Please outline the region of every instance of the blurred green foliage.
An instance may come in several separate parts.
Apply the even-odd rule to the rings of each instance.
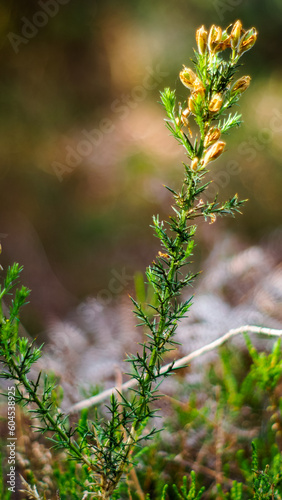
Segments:
[[[196,383],[187,382],[182,374],[174,375],[179,378],[178,391],[174,391],[173,396],[164,396],[166,404],[162,405],[163,429],[149,445],[140,447],[135,454],[136,468],[121,484],[113,499],[145,499],[220,500],[281,500],[282,488],[282,441],[281,342],[275,342],[271,352],[259,351],[247,337],[247,350],[231,344],[221,347],[218,359],[210,363],[202,372],[203,381]],[[81,498],[87,483],[87,468],[76,465],[61,453],[53,452],[49,459],[44,451],[44,440],[40,439],[41,456],[33,455],[32,443],[36,441],[29,428],[30,422],[22,415],[18,447],[18,470],[31,485],[35,484],[40,494],[46,491],[47,498],[59,490],[61,500]],[[83,410],[81,419],[85,421],[100,413],[99,409]],[[3,479],[0,486],[3,499],[10,499]],[[49,475],[42,477],[41,459]],[[3,445],[2,464],[7,464]],[[22,431],[26,437],[22,446],[21,435]]]

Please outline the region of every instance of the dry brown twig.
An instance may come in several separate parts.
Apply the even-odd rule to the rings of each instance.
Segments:
[[[245,325],[236,329],[232,329],[222,336],[214,341],[179,359],[173,365],[174,368],[185,368],[190,361],[206,353],[211,351],[225,343],[226,341],[235,336],[244,333],[254,333],[262,335],[271,336],[282,337],[282,330],[268,328],[249,325]],[[92,397],[85,399],[71,406],[68,410],[68,414],[74,413],[98,404],[108,398],[113,394],[117,393],[117,390],[122,391],[132,388],[136,385],[136,379],[131,379],[126,382],[120,387],[113,387],[104,391],[101,393]],[[165,373],[171,365],[171,363],[162,367],[161,373]]]

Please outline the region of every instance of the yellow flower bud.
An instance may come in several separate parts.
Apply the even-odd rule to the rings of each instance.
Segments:
[[[248,30],[241,39],[239,44],[238,51],[238,52],[240,55],[245,52],[251,49],[256,41],[257,39],[257,31],[255,28],[251,28],[253,29]]]
[[[158,253],[158,256],[163,258],[168,259],[170,258],[169,254],[161,252],[160,250]]]
[[[187,107],[184,111],[183,110],[179,119],[177,116],[176,120],[176,124],[179,126],[183,126],[181,125],[188,126],[189,126],[188,117],[190,113],[190,111]]]
[[[205,89],[202,83],[198,78],[196,82],[195,80],[194,89],[195,89],[192,93],[188,100],[188,107],[191,113],[195,114],[195,102],[197,101],[198,104],[201,104],[202,98],[204,97],[205,93]],[[197,97],[200,96],[200,98]]]
[[[242,24],[240,20],[237,20],[234,24],[231,33],[231,45],[232,49],[236,49],[240,40],[241,35],[243,30],[242,28]]]
[[[230,36],[227,32],[227,30],[225,30],[222,34],[221,41],[216,46],[214,50],[215,53],[225,50],[227,48],[231,47],[231,33]]]
[[[215,127],[211,127],[206,136],[204,142],[204,147],[206,148],[210,146],[216,142],[220,138],[221,132],[219,128]]]
[[[188,118],[190,114],[190,110],[187,108],[182,112],[181,117],[181,121],[183,125],[188,126],[189,122],[188,123]]]
[[[198,79],[197,75],[191,69],[184,66],[182,71],[180,71],[179,76],[182,83],[185,86],[191,90],[193,90],[193,85],[196,79]]]
[[[211,213],[210,216],[210,220],[209,224],[214,224],[212,223],[216,222],[216,215],[213,213]]]
[[[221,27],[213,25],[212,25],[209,32],[208,40],[208,44],[210,52],[214,52],[214,51],[216,47],[221,41],[222,35],[222,31]]]
[[[222,106],[223,102],[223,96],[219,93],[218,93],[214,95],[211,100],[208,108],[211,113],[215,113],[219,112]]]
[[[204,157],[203,165],[206,166],[209,162],[214,160],[218,158],[222,153],[224,150],[226,143],[222,141],[218,141],[208,149]]]
[[[200,199],[197,205],[196,206],[197,208],[201,208],[201,207],[205,206],[205,204],[203,200],[204,199]]]
[[[250,76],[244,76],[242,77],[236,81],[231,90],[231,95],[238,94],[242,94],[248,88],[250,84],[251,78]]]
[[[273,431],[278,431],[280,426],[279,427],[279,423],[277,422],[275,423],[271,426],[271,427]]]
[[[198,48],[199,53],[203,56],[206,51],[207,45],[207,38],[208,34],[203,24],[196,32],[196,40]]]
[[[199,160],[196,156],[192,161],[191,165],[190,167],[192,171],[197,171],[198,164]]]
[[[182,116],[186,118],[188,118],[188,117],[190,113],[188,108],[184,109],[182,112]]]
[[[201,80],[197,77],[195,81],[194,80],[193,89],[193,94],[197,96],[198,95],[200,94],[203,98],[205,94],[205,88]]]

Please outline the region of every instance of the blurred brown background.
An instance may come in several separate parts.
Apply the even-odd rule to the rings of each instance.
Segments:
[[[24,320],[30,331],[36,333],[54,318],[63,317],[87,295],[95,296],[109,303],[122,293],[133,288],[133,271],[144,269],[156,254],[157,242],[148,227],[153,213],[166,217],[170,210],[170,198],[162,183],[177,187],[181,179],[184,155],[164,126],[164,113],[159,103],[159,91],[168,86],[178,89],[179,98],[184,99],[186,94],[177,77],[183,63],[189,65],[193,52],[195,31],[202,23],[207,27],[214,23],[225,27],[240,17],[245,28],[255,26],[259,32],[259,38],[253,50],[244,55],[241,74],[251,74],[253,84],[240,101],[244,124],[227,138],[228,151],[212,168],[216,170],[215,185],[225,198],[237,191],[241,198],[249,198],[242,217],[217,222],[214,226],[201,225],[199,233],[198,260],[206,256],[217,238],[227,231],[250,243],[260,241],[281,226],[282,148],[282,85],[281,80],[282,0],[179,0],[145,1],[43,0],[39,1],[1,0],[0,5],[1,53],[0,176],[1,187],[0,208],[0,239],[3,250],[0,261],[4,267],[16,260],[25,266],[23,282],[32,288],[31,304]]]

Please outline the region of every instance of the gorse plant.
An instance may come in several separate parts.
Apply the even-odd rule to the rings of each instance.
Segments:
[[[211,201],[206,201],[204,195],[211,181],[206,180],[211,162],[217,159],[225,150],[225,142],[221,139],[229,130],[241,123],[241,116],[236,112],[232,114],[230,110],[250,84],[250,76],[244,76],[236,80],[235,75],[238,70],[240,57],[255,44],[257,33],[254,28],[245,31],[240,21],[224,30],[214,24],[207,33],[203,25],[196,33],[197,50],[194,55],[194,69],[184,66],[180,73],[180,80],[190,93],[184,103],[178,105],[175,92],[167,88],[161,94],[161,99],[167,115],[167,127],[176,140],[184,147],[188,162],[184,164],[184,177],[183,184],[179,191],[167,187],[174,198],[173,213],[168,222],[161,221],[158,216],[153,218],[153,227],[162,247],[154,262],[146,270],[147,283],[154,290],[151,304],[145,306],[132,298],[136,315],[145,332],[146,338],[139,353],[128,357],[131,375],[137,382],[136,388],[131,389],[128,396],[121,393],[118,398],[113,395],[108,406],[108,419],[97,419],[92,422],[83,417],[76,426],[71,427],[67,416],[60,411],[54,383],[40,373],[35,381],[29,376],[31,368],[41,355],[41,348],[37,348],[25,338],[18,337],[19,310],[28,297],[28,290],[24,287],[16,291],[10,307],[10,316],[6,317],[0,308],[1,339],[0,350],[5,369],[1,373],[1,377],[16,382],[16,401],[27,407],[36,419],[40,433],[51,432],[53,447],[65,449],[71,458],[83,465],[88,475],[87,490],[88,498],[108,499],[114,496],[120,482],[134,462],[134,450],[141,440],[150,438],[157,432],[154,428],[143,432],[154,411],[152,403],[159,398],[158,388],[162,379],[174,372],[173,362],[164,374],[161,370],[164,355],[176,345],[174,337],[179,321],[184,318],[191,305],[191,298],[183,301],[180,294],[186,286],[191,286],[197,274],[185,270],[192,256],[196,226],[193,222],[200,217],[213,224],[217,216],[234,215],[239,212],[243,203],[236,195],[224,202],[219,202],[217,196]],[[0,300],[10,294],[18,279],[20,267],[16,263],[9,270],[0,291]],[[185,481],[181,490],[174,489],[178,498],[192,499],[200,498],[202,492],[196,493],[194,475],[190,491]],[[192,129],[196,124],[197,130],[192,137]]]

